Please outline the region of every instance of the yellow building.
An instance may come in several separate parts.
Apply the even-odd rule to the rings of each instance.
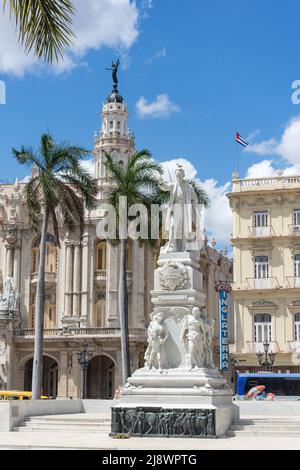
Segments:
[[[235,344],[231,346],[232,357],[235,361],[236,369],[242,372],[254,372],[261,370],[256,353],[263,353],[265,343],[269,344],[268,353],[276,353],[273,370],[279,372],[300,372],[300,176],[288,177],[279,172],[277,177],[240,179],[234,174],[232,192],[228,194],[233,215],[233,231],[232,238],[234,258],[234,274],[233,293],[235,316]]]

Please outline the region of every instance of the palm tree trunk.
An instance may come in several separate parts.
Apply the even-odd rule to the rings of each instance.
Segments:
[[[40,254],[36,293],[35,318],[35,331],[34,354],[33,362],[32,385],[32,399],[35,400],[40,399],[42,390],[43,362],[43,340],[44,318],[45,292],[45,270],[46,248],[47,234],[49,215],[48,208],[45,208],[40,245]]]
[[[123,385],[125,385],[130,374],[130,365],[129,342],[128,317],[127,285],[126,266],[126,239],[120,239],[120,260],[119,283],[118,298],[119,310],[119,314],[121,334],[121,344],[122,366],[122,375]]]

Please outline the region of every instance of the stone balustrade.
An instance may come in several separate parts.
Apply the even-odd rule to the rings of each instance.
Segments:
[[[260,190],[285,189],[299,188],[300,182],[300,176],[280,176],[276,177],[251,178],[247,179],[233,179],[233,192],[254,191]]]
[[[44,329],[44,338],[53,338],[70,337],[68,336],[77,337],[93,337],[120,337],[120,328],[104,327],[90,327],[88,328],[60,328]],[[17,338],[34,338],[35,329],[31,328],[32,329],[18,329],[15,334]],[[130,337],[139,338],[145,338],[145,331],[142,329],[130,329],[129,334]]]

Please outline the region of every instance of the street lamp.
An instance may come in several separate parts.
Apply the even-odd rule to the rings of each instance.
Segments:
[[[276,354],[273,352],[268,352],[270,345],[270,343],[266,342],[263,343],[264,352],[257,352],[256,355],[259,363],[263,370],[268,370],[273,366],[275,359]]]
[[[93,353],[88,351],[88,344],[86,340],[83,343],[82,348],[80,352],[77,352],[78,360],[79,363],[82,371],[81,382],[81,397],[82,399],[86,399],[87,395],[87,369]]]

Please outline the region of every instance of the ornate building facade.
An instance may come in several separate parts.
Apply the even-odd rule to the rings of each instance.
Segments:
[[[299,372],[300,368],[300,253],[300,176],[286,177],[279,172],[278,177],[247,179],[239,179],[237,175],[233,178],[233,191],[228,195],[233,213],[234,278],[233,293],[235,312],[235,343],[231,350],[237,369],[242,372],[256,372],[260,369],[257,354],[263,353],[266,346],[270,354],[275,353],[275,359],[272,370],[276,372]]]
[[[118,285],[119,247],[97,238],[96,226],[104,215],[99,205],[107,200],[110,189],[113,183],[104,166],[105,152],[109,152],[121,165],[125,165],[129,156],[135,152],[135,138],[128,128],[128,111],[123,98],[115,88],[103,105],[101,131],[94,138],[94,175],[98,182],[98,207],[86,213],[84,234],[69,233],[61,223],[59,228],[61,249],[56,248],[50,226],[47,242],[45,282],[46,287],[44,351],[43,393],[48,396],[63,398],[81,396],[82,384],[82,372],[77,358],[85,341],[91,356],[87,373],[87,398],[113,398],[116,388],[121,384],[121,366],[120,333],[118,314]],[[5,293],[5,279],[12,278],[14,292],[21,292],[18,309],[5,314],[0,312],[0,374],[1,388],[31,390],[31,384],[34,331],[35,301],[40,239],[31,230],[22,195],[24,183],[0,185],[0,289]],[[151,311],[150,294],[153,284],[155,257],[151,249],[134,241],[127,241],[127,279],[129,294],[129,318],[131,365],[132,371],[142,366],[145,348],[146,332]],[[201,269],[203,273],[208,313],[218,319],[218,298],[213,286],[220,280],[231,281],[232,265],[229,259],[206,243],[200,253]],[[219,352],[216,340],[215,353]]]

